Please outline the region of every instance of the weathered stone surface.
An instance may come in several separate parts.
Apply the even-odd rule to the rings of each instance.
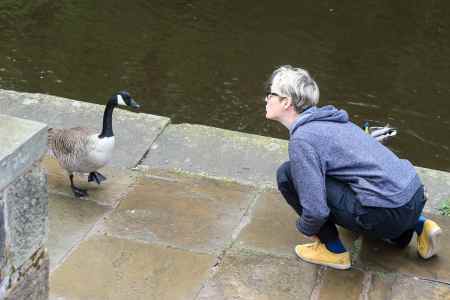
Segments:
[[[178,169],[188,172],[206,174],[213,177],[228,178],[244,183],[249,183],[258,185],[267,184],[274,185],[276,168],[287,159],[287,141],[265,137],[198,125],[181,124],[168,126],[152,147],[149,154],[142,164],[155,168]]]
[[[119,168],[105,167],[99,171],[108,179],[99,185],[95,183],[87,181],[87,176],[75,176],[74,179],[75,185],[88,191],[89,196],[84,199],[76,199],[81,201],[90,200],[104,206],[110,206],[114,207],[118,205],[119,200],[128,193],[132,186],[136,181],[136,172]],[[47,157],[43,160],[43,165],[48,171],[48,186],[49,192],[58,194],[69,197],[75,198],[70,187],[70,181],[68,175],[59,165],[55,158]]]
[[[3,198],[7,212],[6,225],[9,231],[9,261],[16,269],[20,266],[34,253],[42,246],[47,237],[48,218],[47,220],[48,210],[47,177],[44,171],[38,164],[29,171],[12,182],[6,189]]]
[[[292,258],[278,258],[266,255],[248,254],[237,255],[226,256],[221,264],[217,273],[206,285],[201,291],[196,300],[208,300],[212,299],[217,300],[268,300],[275,299],[280,300],[309,299],[313,289],[316,275],[316,267],[310,264],[304,263]]]
[[[425,207],[425,211],[436,214],[439,214],[439,210],[444,202],[450,200],[450,173],[441,171],[422,168],[417,167],[416,169],[423,183],[426,188],[429,197]]]
[[[46,151],[47,147],[47,130],[45,124],[35,122],[16,118],[4,115],[0,115],[0,168],[1,172],[0,181],[0,192],[9,184],[28,169],[33,163],[41,158]]]
[[[320,284],[319,299],[324,300],[328,299],[333,300],[342,299],[349,300],[353,299],[358,300],[363,291],[364,272],[355,269],[345,270],[337,270],[329,268],[325,268],[320,271],[321,273],[319,276],[321,282]]]
[[[294,248],[297,244],[311,243],[313,240],[307,238],[297,230],[295,224],[298,217],[296,213],[287,203],[279,192],[275,190],[270,190],[265,192],[259,197],[251,215],[247,219],[248,224],[242,229],[233,247],[232,251],[239,251],[239,249],[250,249],[264,252],[279,256],[291,256],[295,257]],[[347,248],[351,249],[354,241],[359,237],[342,228],[338,227],[341,239]]]
[[[362,248],[359,263],[363,266],[372,270],[393,273],[401,273],[419,277],[443,281],[450,284],[450,218],[434,215],[428,215],[440,225],[443,231],[442,237],[440,241],[440,249],[437,256],[427,260],[422,259],[418,256],[416,248],[416,240],[415,236],[410,244],[407,248],[402,250],[389,245],[381,241],[375,241],[367,239],[363,239]]]
[[[194,299],[200,288],[203,281],[207,279],[210,269],[214,263],[215,257],[205,254],[201,254],[142,243],[121,239],[97,236],[81,244],[62,266],[52,273],[50,283],[50,299],[60,299],[121,300],[125,299],[142,300],[162,300],[166,299],[177,300],[185,300]]]
[[[288,205],[279,192],[272,190],[262,194],[258,199],[253,212],[248,218],[248,223],[241,231],[233,247],[239,249],[250,249],[267,252],[276,255],[290,256],[294,257],[295,255],[293,250],[296,244],[301,244],[311,242],[307,239],[302,234],[297,231],[295,223],[298,217],[294,210]]]
[[[6,246],[6,234],[5,219],[5,215],[3,197],[4,192],[0,190],[0,273],[4,273],[2,272],[7,262],[6,259],[6,252],[5,254]]]
[[[442,299],[440,300],[450,299],[450,286],[446,284],[442,284],[434,282],[426,281],[415,278],[406,278],[404,277],[396,281],[396,282],[392,289],[392,298],[390,298],[394,300],[411,299]]]
[[[372,279],[371,286],[368,293],[368,299],[390,299],[394,300],[413,299],[434,299],[439,300],[450,299],[450,289],[449,285],[430,281],[422,280],[416,277],[397,276],[393,274],[373,274]]]
[[[95,204],[94,202],[71,198],[56,194],[49,194],[49,236],[47,245],[50,255],[50,267],[52,271],[56,267],[63,257],[67,255],[71,249],[81,242],[81,241],[98,221],[103,218],[104,214],[111,209]]]
[[[141,178],[139,182],[134,189],[106,221],[106,232],[115,236],[151,242],[159,242],[193,250],[211,252],[220,252],[231,239],[233,231],[239,225],[240,220],[252,199],[252,188],[229,182],[222,182],[205,178],[179,175],[166,173],[165,177],[160,176]]]
[[[47,300],[49,293],[49,286],[48,282],[49,276],[49,258],[47,252],[43,251],[38,251],[38,253],[41,253],[40,257],[35,258],[35,261],[25,270],[20,270],[21,276],[19,280],[8,294],[4,299],[7,300]]]
[[[51,127],[56,127],[67,128],[79,126],[83,126],[97,129],[100,133],[104,109],[104,105],[93,104],[47,95],[42,94],[20,93],[12,91],[0,90],[0,113],[18,117],[42,122],[47,124]],[[116,146],[111,165],[121,167],[134,167],[145,154],[152,143],[169,122],[169,118],[156,116],[148,114],[141,114],[120,109],[115,109],[113,116],[113,125],[116,141]],[[105,104],[111,95],[105,93]],[[115,92],[111,90],[111,94]]]
[[[367,289],[367,298],[371,300],[377,300],[392,299],[393,297],[392,293],[394,284],[396,282],[398,275],[394,273],[380,273],[372,274],[371,272],[370,276]],[[414,297],[409,298],[404,299],[414,299]]]

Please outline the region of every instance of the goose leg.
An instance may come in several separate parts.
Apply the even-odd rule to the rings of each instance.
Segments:
[[[71,188],[76,198],[84,197],[88,196],[88,194],[86,190],[76,187],[73,182],[73,174],[70,174],[69,176],[71,184]]]
[[[90,182],[95,180],[97,184],[100,184],[101,182],[106,180],[107,178],[103,175],[98,172],[94,171],[94,172],[89,173],[88,180]]]

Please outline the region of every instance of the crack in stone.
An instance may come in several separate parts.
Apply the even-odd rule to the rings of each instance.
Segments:
[[[320,290],[323,284],[324,279],[326,270],[326,267],[319,267],[317,271],[316,280],[311,293],[310,300],[316,300],[320,299]]]
[[[362,287],[360,297],[359,295],[359,300],[369,300],[369,296],[368,294],[371,288],[372,284],[372,273],[370,272],[366,272],[365,271],[364,276],[362,283]]]

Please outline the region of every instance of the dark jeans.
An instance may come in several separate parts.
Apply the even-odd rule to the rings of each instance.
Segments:
[[[351,231],[363,234],[375,239],[388,239],[402,247],[406,246],[411,239],[416,224],[425,204],[424,190],[422,185],[409,202],[398,208],[367,207],[362,205],[348,185],[331,177],[327,176],[326,181],[327,203],[330,210],[329,218],[321,228],[317,235],[320,240],[324,243],[338,239],[338,233],[336,227],[337,224]],[[291,174],[290,165],[289,161],[282,164],[277,171],[277,181],[279,190],[288,203],[297,213],[300,217],[302,214],[302,208],[294,184]]]

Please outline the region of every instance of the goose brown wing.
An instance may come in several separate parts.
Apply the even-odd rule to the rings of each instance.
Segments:
[[[88,137],[96,132],[93,130],[88,128],[78,127],[73,128],[65,129],[60,129],[50,128],[48,131],[48,145],[49,147],[57,158],[61,156],[75,156],[80,154],[85,151],[87,145],[89,141]]]

